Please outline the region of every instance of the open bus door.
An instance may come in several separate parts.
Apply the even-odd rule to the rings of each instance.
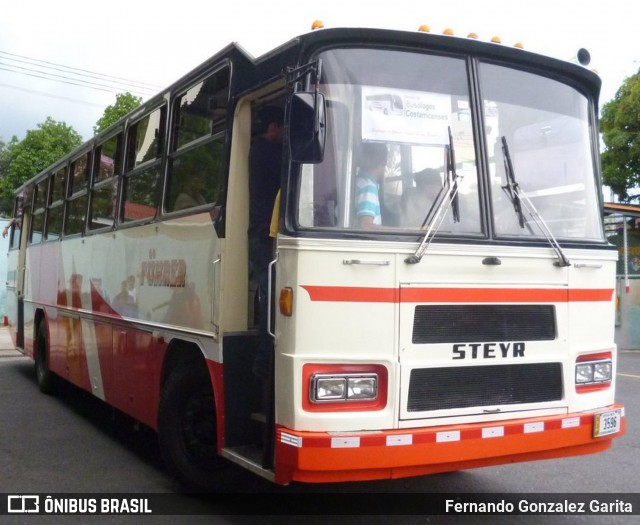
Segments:
[[[24,294],[26,277],[25,272],[26,251],[28,223],[24,215],[24,195],[22,194],[16,198],[13,215],[15,219],[10,225],[7,265],[6,288],[7,293],[6,304],[6,316],[17,348],[24,349]]]

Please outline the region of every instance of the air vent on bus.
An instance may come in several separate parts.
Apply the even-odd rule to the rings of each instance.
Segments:
[[[555,339],[556,333],[555,308],[553,305],[493,305],[418,305],[415,309],[412,340],[412,344],[482,342],[523,341],[542,341]]]
[[[461,408],[549,402],[559,400],[563,398],[562,373],[562,363],[539,363],[535,364],[474,366],[442,368],[415,369],[411,371],[407,408],[408,412],[414,412]]]

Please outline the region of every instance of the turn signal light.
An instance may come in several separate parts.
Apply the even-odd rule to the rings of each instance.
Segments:
[[[280,313],[284,316],[291,317],[292,315],[293,295],[293,291],[291,287],[286,287],[281,290],[279,298],[279,305]]]

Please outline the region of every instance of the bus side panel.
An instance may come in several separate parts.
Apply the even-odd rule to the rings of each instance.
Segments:
[[[113,389],[107,400],[116,407],[151,427],[155,427],[157,418],[158,390],[157,386],[159,382],[158,373],[160,359],[156,341],[150,332],[118,326],[113,329],[113,362],[114,366]]]
[[[160,223],[131,228],[115,233],[72,238],[29,246],[27,253],[28,276],[26,309],[28,345],[32,356],[37,329],[35,322],[39,311],[43,313],[47,328],[50,369],[58,375],[153,428],[156,427],[162,362],[171,334],[181,330],[198,331],[201,339],[212,332],[212,295],[213,263],[217,240],[209,213],[203,213]]]

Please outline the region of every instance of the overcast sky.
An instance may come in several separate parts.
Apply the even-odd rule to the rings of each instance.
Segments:
[[[320,2],[281,0],[262,2],[240,0],[222,1],[180,0],[175,2],[142,0],[110,0],[104,3],[81,0],[5,0],[0,17],[0,140],[8,141],[14,135],[21,139],[49,116],[70,125],[87,140],[93,135],[92,129],[106,106],[115,102],[115,92],[132,91],[145,99],[171,83],[234,40],[253,55],[258,56],[297,35],[309,31],[313,21],[320,18],[327,27],[373,27],[414,31],[422,24],[429,25],[432,32],[439,33],[449,27],[462,38],[473,31],[484,41],[498,34],[505,46],[521,41],[527,50],[569,60],[579,48],[587,48],[591,55],[590,68],[596,69],[603,81],[600,105],[611,99],[624,79],[637,71],[640,64],[640,49],[635,45],[640,17],[640,2],[636,0],[539,0],[532,2],[509,0],[403,0],[374,1],[324,0]],[[38,77],[59,75],[58,81]]]

